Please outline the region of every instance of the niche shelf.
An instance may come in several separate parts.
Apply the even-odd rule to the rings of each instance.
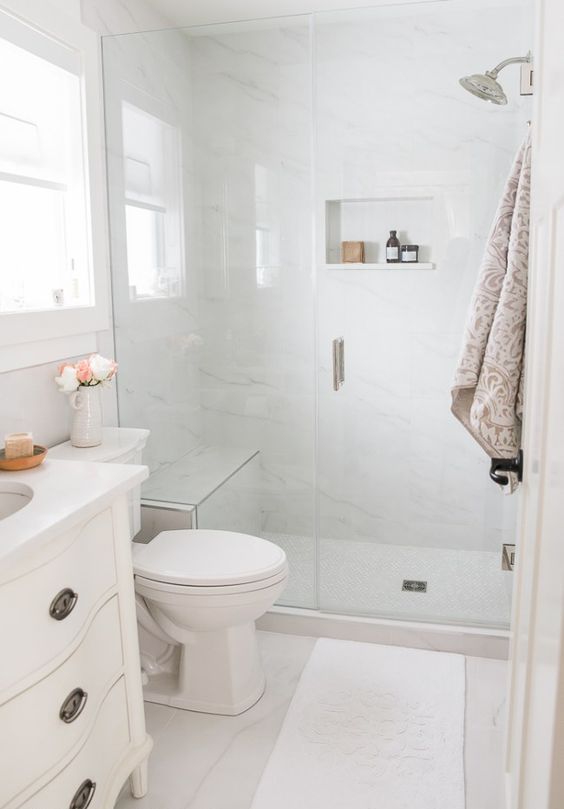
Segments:
[[[436,266],[431,262],[387,263],[334,263],[330,262],[325,264],[326,269],[339,270],[382,270],[391,272],[399,270],[433,270]]]
[[[435,264],[430,261],[431,255],[430,241],[435,235],[433,226],[436,219],[436,195],[431,188],[401,186],[393,188],[379,189],[380,195],[367,198],[326,199],[325,208],[325,265],[326,269],[351,270],[379,270],[392,272],[399,270],[435,270]],[[396,228],[401,243],[418,243],[420,261],[416,263],[400,263],[388,264],[385,260],[385,245],[391,228]],[[365,244],[365,263],[343,263],[341,259],[341,242],[346,241],[361,241]]]

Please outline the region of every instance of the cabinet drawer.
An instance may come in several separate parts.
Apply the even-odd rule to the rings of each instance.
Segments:
[[[118,600],[115,596],[97,613],[83,641],[78,648],[66,661],[47,677],[0,707],[0,748],[3,752],[0,761],[0,807],[6,803],[41,775],[53,767],[63,758],[71,753],[95,718],[101,703],[109,687],[119,676],[122,666],[122,655]]]
[[[110,809],[105,799],[112,771],[120,763],[126,752],[129,742],[128,717],[124,679],[122,678],[114,686],[104,701],[99,713],[94,730],[80,751],[70,764],[42,789],[21,805],[19,809],[69,809],[80,786],[90,781],[95,784],[94,794],[91,801],[88,805],[89,809]]]
[[[77,530],[75,539],[62,553],[44,565],[23,576],[0,587],[0,648],[3,652],[0,670],[0,703],[4,691],[60,656],[81,630],[94,605],[116,582],[112,513],[108,510],[101,513]]]

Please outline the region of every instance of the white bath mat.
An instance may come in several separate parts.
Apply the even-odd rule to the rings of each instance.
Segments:
[[[256,793],[252,809],[465,809],[463,752],[465,697],[465,662],[463,656],[362,643],[322,639],[318,641],[303,673],[277,742]]]

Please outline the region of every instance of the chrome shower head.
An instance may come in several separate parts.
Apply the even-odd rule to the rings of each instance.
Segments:
[[[499,72],[508,65],[514,63],[531,63],[531,57],[529,53],[526,57],[516,57],[505,60],[499,64],[493,69],[482,74],[473,74],[460,78],[459,82],[462,87],[477,97],[485,100],[497,105],[503,105],[507,104],[507,98],[503,89],[497,79]]]
[[[507,98],[499,82],[489,72],[482,74],[474,74],[460,78],[459,81],[460,85],[477,97],[485,100],[497,105],[503,105],[507,104]]]

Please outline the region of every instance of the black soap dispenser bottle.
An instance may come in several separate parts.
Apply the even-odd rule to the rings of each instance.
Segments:
[[[397,237],[397,230],[390,230],[390,236],[386,244],[386,263],[400,263],[400,243]]]

